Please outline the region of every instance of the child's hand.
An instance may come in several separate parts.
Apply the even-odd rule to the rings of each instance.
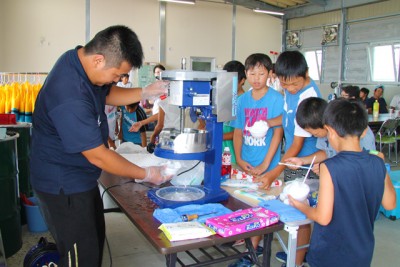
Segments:
[[[304,163],[302,159],[297,157],[290,157],[283,161],[286,163],[294,165],[300,166],[304,165]],[[286,166],[289,168],[294,170],[298,169],[298,167]]]
[[[136,123],[132,124],[131,129],[130,127],[129,132],[138,132],[141,127],[142,127],[142,123],[140,121],[138,122],[134,122]]]
[[[237,159],[237,164],[244,172],[251,173],[251,172],[253,168],[253,166],[252,166],[247,162],[246,161]]]
[[[287,197],[288,195],[289,204],[297,209],[302,210],[301,207],[304,206],[309,206],[307,200],[307,199],[303,201],[299,201],[295,199],[290,195],[288,193]]]
[[[313,172],[319,176],[320,174],[320,165],[321,164],[317,163],[313,165],[312,170]]]
[[[254,181],[262,184],[259,187],[259,188],[269,190],[273,181],[276,180],[268,173],[270,172],[268,172],[261,176],[255,177]]]
[[[258,166],[253,168],[250,172],[253,176],[257,176],[262,174],[266,169],[267,171],[268,165],[269,164],[262,164]]]

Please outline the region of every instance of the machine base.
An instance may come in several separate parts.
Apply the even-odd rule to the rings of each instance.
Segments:
[[[156,190],[157,192],[158,188],[150,189],[147,194],[148,197],[157,205],[161,208],[174,208],[186,205],[195,204],[217,203],[228,199],[229,197],[229,193],[222,189],[215,191],[211,193],[202,187],[199,187],[203,189],[204,189],[205,195],[203,198],[193,201],[173,201],[167,200],[160,198],[156,195]]]

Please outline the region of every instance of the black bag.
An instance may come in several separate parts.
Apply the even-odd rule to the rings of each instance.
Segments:
[[[55,243],[50,242],[49,243],[45,237],[41,237],[37,245],[34,246],[29,250],[24,259],[24,267],[40,267],[44,266],[51,267],[56,267],[59,262],[60,257]]]

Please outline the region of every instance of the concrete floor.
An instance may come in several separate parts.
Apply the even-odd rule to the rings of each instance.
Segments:
[[[136,228],[123,213],[115,212],[105,213],[107,232],[107,237],[110,250],[105,246],[103,262],[103,266],[114,266],[118,267],[139,266],[153,267],[165,266],[165,257],[157,252],[153,247],[140,233]],[[384,266],[391,267],[395,267],[399,266],[399,261],[396,254],[400,251],[400,220],[392,221],[380,214],[375,224],[375,228],[376,246],[371,267],[379,267]],[[23,247],[18,253],[7,259],[7,266],[12,267],[19,267],[23,266],[23,260],[27,251],[38,241],[41,236],[47,237],[49,241],[53,241],[49,233],[29,233],[25,224],[23,227]],[[274,239],[272,245],[272,255],[281,250],[278,241]],[[273,257],[271,257],[271,267],[280,267],[282,264]],[[214,265],[212,266],[227,266],[228,262]],[[112,265],[110,264],[112,259]]]

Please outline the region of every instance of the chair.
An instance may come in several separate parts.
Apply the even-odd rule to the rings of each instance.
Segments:
[[[388,160],[394,162],[397,166],[398,161],[397,150],[397,142],[398,138],[397,133],[397,128],[399,125],[400,120],[394,119],[387,119],[387,120],[383,122],[380,128],[376,134],[375,139],[376,143],[379,144],[379,150],[383,153],[382,149],[384,145],[388,145]],[[395,161],[392,161],[391,156],[391,145],[394,144],[395,157]]]

